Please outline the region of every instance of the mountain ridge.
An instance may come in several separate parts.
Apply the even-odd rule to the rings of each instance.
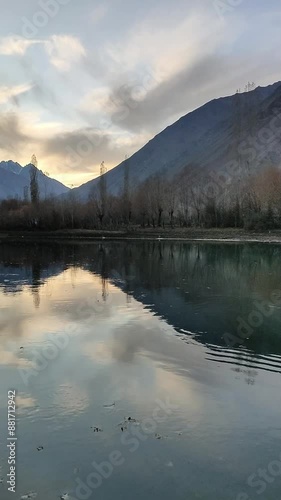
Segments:
[[[266,105],[266,119],[269,120],[274,117],[274,103],[281,90],[281,82],[276,82],[268,86],[264,87],[259,86],[254,90],[214,99],[178,119],[175,123],[168,126],[129,158],[130,175],[136,185],[144,181],[152,175],[160,174],[176,175],[184,168],[190,165],[196,164],[203,168],[222,170],[225,164],[233,159],[238,155],[237,150],[238,145],[249,138],[249,120],[257,121],[262,129],[262,118],[259,114],[262,110],[262,104]],[[120,194],[123,184],[125,160],[105,174],[109,192],[116,195]],[[91,193],[98,186],[99,178],[96,178],[72,190],[76,197],[82,201],[86,201]],[[239,142],[235,136],[239,127],[243,130]],[[255,126],[255,134],[259,133],[260,129]],[[271,101],[270,105],[266,104],[267,100]],[[257,165],[257,169],[262,165]]]
[[[16,198],[23,199],[26,188],[29,188],[30,178],[30,170],[31,164],[28,164],[23,167],[19,163],[9,160],[0,162],[0,200],[11,198]],[[38,169],[38,180],[40,195],[43,199],[50,196],[59,196],[63,194],[66,194],[71,190],[55,179],[49,177],[40,170]]]

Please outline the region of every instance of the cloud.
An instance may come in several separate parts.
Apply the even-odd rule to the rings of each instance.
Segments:
[[[223,86],[228,75],[226,71],[228,64],[228,60],[215,56],[207,56],[196,62],[192,68],[185,68],[146,93],[144,99],[132,101],[135,105],[130,105],[130,100],[120,100],[120,88],[113,89],[111,97],[112,101],[118,104],[112,117],[113,123],[124,129],[134,133],[144,132],[146,131],[153,134],[160,124],[163,126],[167,125],[194,108],[201,105],[211,97],[219,86]],[[134,96],[134,88],[127,87],[127,95]],[[222,74],[223,70],[225,73],[224,82],[218,80],[218,74]],[[123,109],[126,104],[127,112]]]
[[[50,157],[58,157],[61,161],[63,171],[64,170],[75,169],[80,166],[85,170],[89,169],[92,161],[100,162],[104,160],[103,155],[105,151],[109,146],[109,137],[106,135],[94,130],[87,126],[86,128],[62,133],[51,137],[46,140],[43,146],[44,148],[44,154]]]
[[[205,97],[210,98],[215,94],[206,91],[212,87],[215,93],[214,82],[219,86],[220,72],[225,70],[228,66],[227,58],[222,54],[217,53],[226,32],[226,26],[214,13],[197,12],[193,9],[184,19],[172,18],[170,23],[159,10],[158,16],[150,17],[133,26],[123,39],[115,44],[108,43],[103,47],[104,59],[110,69],[102,78],[105,84],[88,93],[80,104],[80,110],[94,118],[97,114],[101,114],[119,128],[133,133],[154,134],[180,116],[202,104]],[[239,30],[228,28],[228,44],[237,37]],[[229,75],[223,75],[224,80]]]
[[[40,44],[43,42],[39,40],[28,40],[18,36],[12,35],[11,36],[0,38],[0,55],[4,55],[8,56],[15,55],[24,56],[29,47],[36,44]]]
[[[0,55],[12,56],[13,55],[24,56],[29,48],[34,45],[41,45],[45,48],[51,64],[61,71],[69,71],[73,64],[79,62],[82,58],[86,56],[86,51],[79,38],[69,35],[53,35],[46,39],[36,40],[38,39],[29,40],[15,35],[11,35],[0,39]]]
[[[11,112],[0,115],[0,150],[10,154],[14,154],[16,159],[19,151],[29,138],[25,133],[21,122],[17,114]]]
[[[65,130],[65,124],[53,121],[43,121],[38,113],[28,113],[21,110],[15,112],[0,112],[0,159],[11,158],[22,164],[27,164],[33,153],[37,155],[41,169],[46,170],[53,176],[65,183],[79,185],[83,181],[87,181],[99,175],[99,165],[104,160],[109,169],[123,161],[126,155],[130,155],[138,149],[147,141],[148,137],[143,135],[136,136],[119,132],[115,128],[104,130],[90,127],[86,127],[69,130]]]
[[[14,102],[16,101],[16,97],[27,92],[33,88],[33,85],[29,83],[25,84],[23,84],[15,86],[10,87],[6,86],[0,86],[0,104],[3,104],[14,98]]]
[[[82,58],[86,56],[86,51],[79,39],[73,36],[67,35],[54,35],[45,43],[45,47],[51,63],[53,65],[60,71],[69,71],[73,64],[79,62]]]
[[[153,23],[149,19],[134,27],[128,35],[119,43],[106,45],[107,56],[112,60],[111,66],[117,73],[113,82],[108,85],[109,91],[107,100],[103,94],[94,100],[94,95],[85,97],[84,107],[88,106],[88,112],[104,111],[115,125],[126,131],[136,134],[140,133],[153,135],[182,116],[216,97],[235,93],[236,89],[250,79],[265,85],[278,79],[278,75],[273,73],[276,63],[273,55],[266,54],[260,55],[258,60],[245,51],[232,57],[233,44],[238,43],[240,34],[245,30],[245,23],[236,20],[230,24],[222,21],[214,13],[192,13],[180,22],[172,20],[170,27],[160,15],[157,21],[153,17]],[[261,81],[261,67],[266,68],[267,80]]]
[[[21,72],[22,70],[26,78],[30,79],[33,83],[32,94],[33,101],[35,101],[37,105],[39,105],[44,108],[48,109],[48,111],[55,110],[57,114],[60,109],[60,104],[56,96],[56,91],[55,87],[50,84],[51,80],[51,75],[42,74],[40,68],[32,63],[32,60],[26,57],[20,59]]]
[[[97,24],[105,17],[108,12],[109,8],[108,5],[104,4],[99,4],[99,5],[95,7],[91,15],[91,20],[93,24]]]
[[[54,122],[46,122],[40,121],[40,117],[37,113],[25,112],[19,110],[16,112],[0,112],[0,159],[10,158],[15,160],[22,164],[28,163],[33,153],[36,153],[40,159],[42,156],[43,145],[47,139],[51,134],[55,135],[61,132],[61,124]]]
[[[110,107],[109,109],[110,103],[109,101],[110,97],[110,88],[105,86],[104,87],[100,87],[93,90],[86,94],[83,98],[78,108],[83,112],[88,113],[106,113],[110,112]]]
[[[93,177],[98,174],[98,168],[101,162],[105,161],[108,167],[110,168],[120,163],[125,158],[126,154],[130,154],[142,144],[136,144],[135,137],[129,138],[127,135],[123,137],[114,133],[113,131],[101,131],[86,126],[85,128],[61,133],[48,138],[43,143],[43,154],[49,158],[54,157],[60,164],[60,171],[68,172],[72,170],[81,170],[83,173],[93,171]],[[145,139],[142,137],[137,140]]]
[[[147,67],[152,68],[155,79],[162,80],[168,78],[173,75],[184,67],[191,67],[200,55],[205,52],[214,50],[221,41],[225,31],[225,26],[214,15],[199,13],[194,10],[180,19],[173,19],[169,22],[163,12],[157,11],[158,17],[148,17],[133,28],[122,41],[115,43],[107,43],[105,51],[111,60],[111,64],[116,65],[116,69],[120,74],[120,66],[123,72],[136,72],[138,67]],[[231,29],[227,36],[231,38]]]

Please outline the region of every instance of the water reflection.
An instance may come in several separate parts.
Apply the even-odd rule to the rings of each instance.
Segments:
[[[280,337],[280,308],[274,306],[245,342],[233,347],[226,346],[224,334],[237,336],[238,317],[247,318],[258,303],[270,303],[273,290],[278,289],[281,276],[281,251],[278,246],[192,244],[160,242],[112,243],[19,246],[5,245],[0,246],[0,437],[0,445],[4,444],[6,420],[6,388],[16,387],[21,451],[19,459],[19,496],[37,490],[39,499],[50,500],[66,492],[73,493],[77,469],[85,478],[90,471],[93,460],[104,461],[111,451],[120,448],[120,422],[130,415],[140,421],[151,416],[157,400],[171,399],[176,408],[168,420],[157,428],[157,433],[166,438],[158,441],[153,435],[143,442],[137,454],[126,456],[125,466],[95,494],[95,498],[130,498],[136,487],[143,499],[153,493],[153,498],[204,498],[220,500],[234,497],[244,488],[247,477],[260,465],[261,458],[268,463],[278,455],[279,447],[276,437],[280,437],[281,342]],[[46,359],[46,349],[66,336],[69,341]],[[268,499],[275,498],[279,490],[277,482],[268,493]],[[27,384],[21,376],[21,370],[28,370]],[[92,426],[104,429],[101,433],[93,434]],[[38,456],[37,448],[42,446],[42,452]]]
[[[23,293],[24,289],[31,289],[35,308],[40,308],[40,289],[46,287],[54,276],[63,275],[66,270],[70,270],[73,288],[80,275],[76,271],[83,269],[100,280],[100,285],[94,292],[95,309],[105,310],[102,305],[110,302],[109,282],[120,289],[127,295],[127,304],[133,298],[141,303],[156,315],[175,328],[181,338],[188,342],[190,337],[208,347],[208,359],[221,363],[233,364],[235,370],[239,367],[252,371],[249,380],[254,380],[254,368],[276,371],[281,371],[281,307],[271,303],[272,291],[280,290],[281,274],[281,250],[279,246],[269,245],[192,244],[159,242],[115,243],[76,245],[0,246],[0,285],[4,293]],[[60,304],[60,315],[66,314],[77,320],[92,313],[91,308],[80,308],[84,297],[76,297],[76,307],[71,308],[66,300]],[[2,309],[0,329],[4,330],[7,323],[18,336],[22,331],[21,316]],[[249,316],[258,310],[259,303],[272,308],[271,314],[262,315],[262,322],[253,328],[248,323]],[[242,341],[237,332],[242,320],[250,332]],[[230,349],[228,338],[235,339]]]

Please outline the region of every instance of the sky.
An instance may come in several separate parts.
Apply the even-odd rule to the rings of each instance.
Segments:
[[[281,80],[280,50],[281,44],[281,0],[105,0],[0,0],[0,161],[12,159],[25,166],[36,153],[39,168],[69,186],[77,186],[97,176],[102,160],[109,170],[138,150],[158,133],[184,115],[214,98],[234,94],[238,88],[243,89],[248,81],[264,86]]]

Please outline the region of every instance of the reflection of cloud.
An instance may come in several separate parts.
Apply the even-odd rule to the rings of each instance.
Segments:
[[[183,347],[182,340],[175,339],[173,328],[165,325],[165,329],[160,327],[158,318],[153,318],[150,313],[144,316],[142,306],[133,301],[133,316],[129,313],[118,327],[106,323],[106,316],[101,325],[97,322],[95,326],[95,337],[83,343],[83,353],[96,363],[110,364],[115,361],[120,367],[124,364],[135,366],[148,360],[152,361],[156,371],[160,370],[166,373],[167,381],[172,379],[169,375],[187,379],[208,384],[218,378],[214,372],[206,372],[205,353],[194,345],[190,345],[189,348]],[[118,306],[113,309],[113,315],[118,323]],[[136,320],[139,310],[142,314],[142,319]],[[221,383],[217,379],[216,384]]]
[[[15,313],[14,308],[5,308],[2,306],[0,322],[0,331],[2,336],[7,335],[7,338],[19,338],[23,335],[24,331],[23,320],[23,316],[24,312],[19,304],[19,307]],[[5,304],[10,301],[5,300]],[[27,316],[24,318],[27,319]]]
[[[0,289],[1,312],[0,323],[0,347],[1,353],[0,364],[21,367],[34,367],[28,359],[30,348],[36,343],[36,349],[45,342],[49,335],[55,336],[63,332],[76,332],[82,329],[86,332],[102,332],[104,320],[108,325],[110,330],[115,327],[116,316],[113,306],[124,305],[125,298],[114,285],[109,285],[108,290],[110,294],[108,301],[104,303],[101,299],[102,280],[88,271],[76,268],[74,275],[72,267],[55,277],[51,277],[40,283],[40,295],[41,299],[37,309],[34,308],[32,286],[25,286],[16,295],[6,294]],[[18,354],[13,352],[14,347],[10,347],[11,342],[16,343]],[[124,321],[124,316],[120,314],[120,321]],[[25,348],[19,352],[20,346]],[[75,281],[76,287],[72,288]]]
[[[136,355],[149,355],[158,361],[162,359],[168,360],[168,356],[173,360],[173,353],[170,348],[175,349],[175,345],[162,329],[159,326],[158,320],[153,321],[150,315],[147,318],[147,326],[144,321],[140,322],[132,321],[128,318],[128,323],[124,326],[116,327],[112,336],[107,345],[113,359],[119,361],[132,363]],[[182,346],[178,343],[177,347],[179,351]]]
[[[173,401],[179,401],[183,405],[188,406],[188,412],[189,418],[191,413],[198,415],[204,404],[204,397],[200,391],[197,382],[190,377],[184,377],[172,371],[172,365],[168,371],[164,367],[162,368],[158,367],[155,375],[155,385],[158,391],[169,394]]]
[[[85,411],[89,405],[89,397],[87,392],[80,387],[76,387],[71,385],[66,384],[59,386],[54,395],[54,399],[53,403],[57,409],[62,411],[67,414],[76,414],[81,413]]]
[[[129,400],[136,404],[136,393],[143,407],[143,401],[151,402],[158,395],[169,395],[171,400],[187,406],[189,415],[199,411],[204,403],[198,389],[200,383],[208,384],[214,382],[214,375],[201,373],[204,362],[204,352],[193,346],[189,348],[183,345],[182,341],[175,338],[173,328],[166,325],[162,328],[158,318],[153,317],[150,313],[145,314],[141,306],[133,301],[135,318],[140,311],[144,316],[144,321],[133,321],[129,318],[122,326],[109,330],[105,325],[101,334],[97,325],[95,339],[87,340],[82,345],[83,354],[91,359],[96,365],[101,364],[112,373],[118,396]],[[118,319],[118,308],[115,308],[116,315]]]
[[[31,396],[21,393],[16,395],[16,405],[17,411],[23,412],[24,411],[28,409],[33,408],[36,406],[36,400],[32,397]]]
[[[142,325],[137,325],[133,324],[123,329],[122,327],[115,330],[113,339],[110,347],[112,358],[118,361],[131,363],[134,361],[135,355],[141,351],[149,342],[151,332],[143,327]]]
[[[98,342],[87,342],[83,345],[82,349],[84,354],[89,358],[96,363],[101,364],[110,364],[112,361],[112,353],[108,346],[105,342],[101,341],[96,341]]]
[[[13,352],[11,351],[6,351],[1,348],[0,363],[0,365],[17,367],[20,368],[33,368],[34,364],[30,361],[19,356]]]

